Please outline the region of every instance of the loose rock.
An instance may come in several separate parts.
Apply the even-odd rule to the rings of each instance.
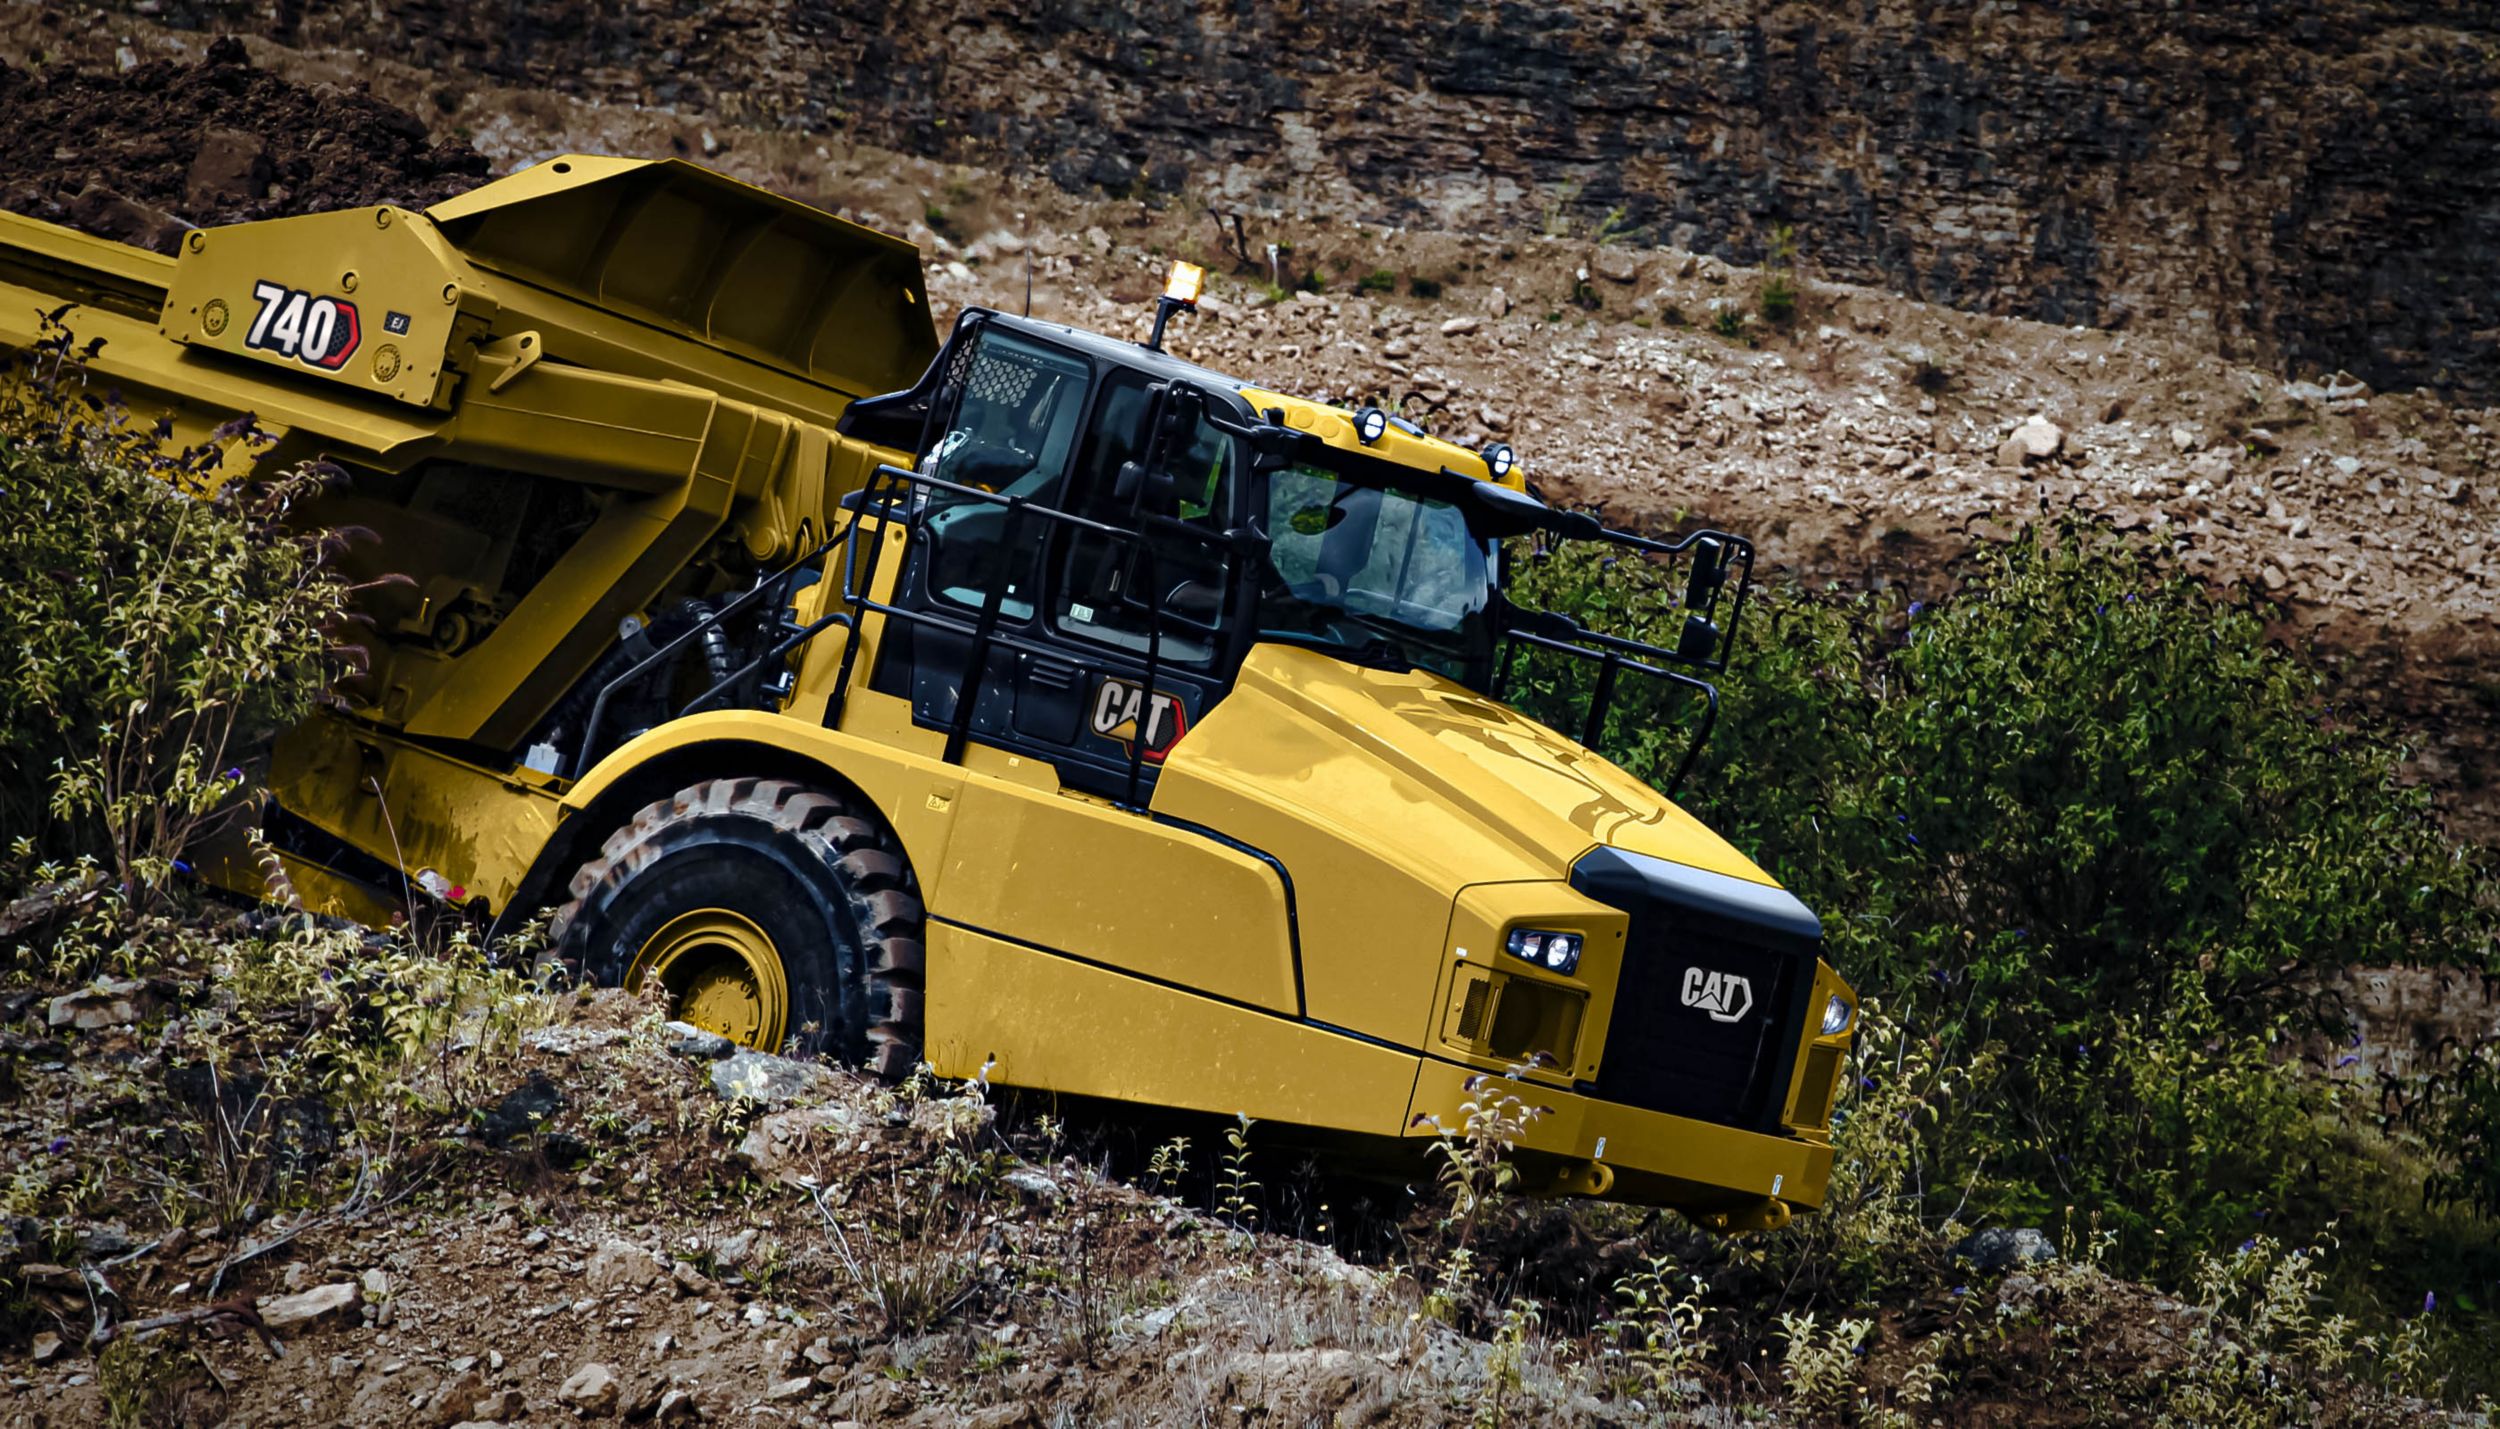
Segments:
[[[589,1260],[584,1270],[591,1290],[604,1294],[646,1290],[659,1283],[666,1274],[666,1269],[658,1258],[643,1248],[619,1241],[603,1243]]]
[[[558,1401],[585,1416],[602,1417],[614,1413],[622,1389],[613,1372],[604,1364],[592,1362],[578,1367],[557,1390]]]
[[[271,1330],[300,1330],[352,1320],[363,1304],[361,1287],[356,1282],[338,1282],[260,1302],[258,1310],[262,1323]]]
[[[2015,429],[1997,451],[1999,465],[2022,466],[2054,457],[2063,448],[2065,436],[2062,430],[2042,416],[2034,414]]]

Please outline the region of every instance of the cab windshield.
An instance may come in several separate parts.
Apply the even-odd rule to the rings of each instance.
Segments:
[[[1313,645],[1366,664],[1429,668],[1471,685],[1481,685],[1489,669],[1493,638],[1488,611],[1494,578],[1488,543],[1471,531],[1459,506],[1417,490],[1350,477],[1312,460],[1298,460],[1267,475],[1261,515],[1269,540],[1258,617],[1259,638]]]

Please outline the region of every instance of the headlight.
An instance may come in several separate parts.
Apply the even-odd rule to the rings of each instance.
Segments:
[[[1834,1036],[1848,1029],[1854,1017],[1854,1007],[1846,997],[1835,993],[1829,999],[1824,1010],[1821,1025],[1821,1036]]]
[[[1384,433],[1387,423],[1387,414],[1376,406],[1367,406],[1354,413],[1354,425],[1359,441],[1366,445],[1377,442]]]
[[[1505,480],[1515,465],[1515,453],[1507,444],[1497,442],[1487,446],[1482,453],[1489,472],[1496,481]]]
[[[1512,931],[1508,936],[1507,950],[1511,955],[1548,970],[1568,974],[1576,970],[1582,943],[1580,934],[1521,929]]]

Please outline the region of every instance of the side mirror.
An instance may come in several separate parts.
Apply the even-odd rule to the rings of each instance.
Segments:
[[[1720,634],[1716,624],[1697,614],[1687,617],[1677,642],[1676,653],[1679,660],[1697,665],[1709,663],[1715,656]]]
[[[1602,522],[1587,513],[1553,507],[1533,496],[1495,483],[1466,478],[1468,484],[1464,489],[1467,504],[1478,519],[1472,524],[1480,534],[1501,538],[1542,530],[1570,539],[1598,540],[1606,535]]]
[[[1725,581],[1727,565],[1725,546],[1719,540],[1705,539],[1696,543],[1683,603],[1690,610],[1706,609],[1715,600]],[[1715,644],[1717,632],[1712,628],[1711,637]]]

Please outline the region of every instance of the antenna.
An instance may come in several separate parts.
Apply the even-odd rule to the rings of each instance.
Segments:
[[[1030,237],[1029,214],[1020,211],[1017,215],[1022,243],[1022,253],[1025,283],[1023,316],[1029,318],[1031,314],[1033,258]]]

